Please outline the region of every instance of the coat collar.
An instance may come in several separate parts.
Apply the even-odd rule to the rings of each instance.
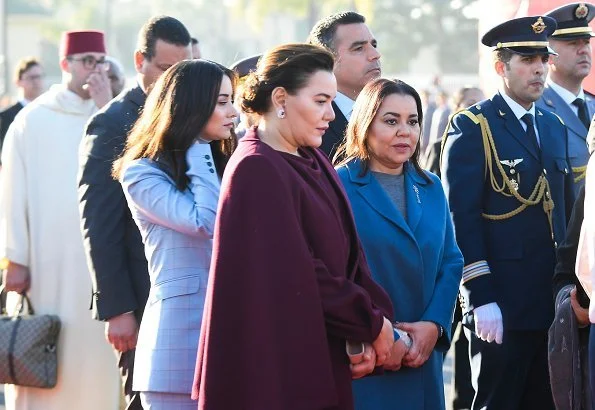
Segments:
[[[504,123],[505,127],[513,138],[519,142],[533,157],[539,161],[541,156],[534,145],[526,136],[526,132],[521,125],[519,121],[511,109],[500,94],[496,93],[492,100],[496,112],[496,116],[500,118]],[[542,127],[540,127],[540,119],[543,115],[542,111],[537,106],[535,109],[535,119],[540,135],[540,141],[542,141]]]
[[[405,164],[404,170],[405,178],[405,191],[407,211],[407,222],[393,203],[382,187],[369,171],[362,175],[363,165],[360,160],[353,160],[346,165],[349,175],[350,180],[357,186],[357,191],[370,206],[370,207],[404,231],[415,240],[414,232],[420,221],[423,211],[425,194],[428,182],[418,174],[414,167],[409,162]]]
[[[544,102],[552,112],[554,112],[562,118],[563,118],[566,126],[575,133],[585,139],[588,131],[584,125],[563,98],[550,87],[549,87],[547,83],[542,97]],[[585,100],[587,103],[588,111],[590,111],[589,100],[585,94]]]

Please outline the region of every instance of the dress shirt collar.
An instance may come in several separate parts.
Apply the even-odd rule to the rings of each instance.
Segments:
[[[338,107],[346,119],[349,121],[353,108],[355,102],[348,97],[338,91],[334,100],[335,103]]]
[[[563,87],[553,82],[548,76],[547,83],[569,106],[574,107],[573,104],[576,98],[580,98],[584,101],[586,101],[584,91],[581,86],[581,88],[578,95],[575,95],[571,92]]]
[[[512,111],[518,120],[522,122],[521,118],[528,113],[532,114],[535,120],[535,104],[533,103],[530,109],[527,110],[507,95],[504,91],[500,91],[500,94]]]

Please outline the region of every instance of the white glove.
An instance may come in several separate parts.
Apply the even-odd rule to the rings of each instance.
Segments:
[[[475,331],[476,335],[482,340],[490,343],[495,340],[497,344],[502,344],[503,334],[503,324],[501,311],[496,302],[492,302],[474,309]]]

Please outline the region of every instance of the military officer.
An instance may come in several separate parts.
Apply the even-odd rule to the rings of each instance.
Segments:
[[[583,90],[582,83],[591,70],[592,53],[590,40],[593,35],[589,23],[595,16],[595,6],[587,3],[572,3],[553,10],[546,14],[557,21],[557,28],[549,38],[550,47],[559,55],[551,57],[549,63],[549,72],[542,98],[536,102],[538,107],[555,113],[562,119],[568,129],[569,156],[575,179],[575,195],[584,184],[584,178],[589,154],[586,142],[586,137],[590,124],[590,120],[595,113],[595,100],[592,95]]]
[[[493,48],[495,70],[501,78],[500,91],[492,97],[454,115],[448,128],[442,159],[442,176],[455,227],[457,241],[466,261],[461,288],[464,321],[472,331],[465,329],[470,342],[470,357],[475,395],[472,409],[538,409],[543,410],[554,409],[549,382],[547,362],[547,331],[553,319],[552,282],[557,241],[564,239],[567,219],[574,196],[572,174],[567,155],[567,131],[559,117],[534,105],[543,93],[549,55],[556,55],[549,47],[547,37],[556,30],[556,21],[548,16],[516,18],[493,28],[482,37],[482,44]]]

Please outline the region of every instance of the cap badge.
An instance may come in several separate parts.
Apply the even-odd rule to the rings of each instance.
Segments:
[[[542,17],[539,17],[535,23],[531,25],[532,28],[535,34],[541,34],[547,27],[544,22],[543,23]]]
[[[575,17],[578,19],[583,19],[587,17],[589,12],[589,10],[585,3],[580,3],[575,10]]]

